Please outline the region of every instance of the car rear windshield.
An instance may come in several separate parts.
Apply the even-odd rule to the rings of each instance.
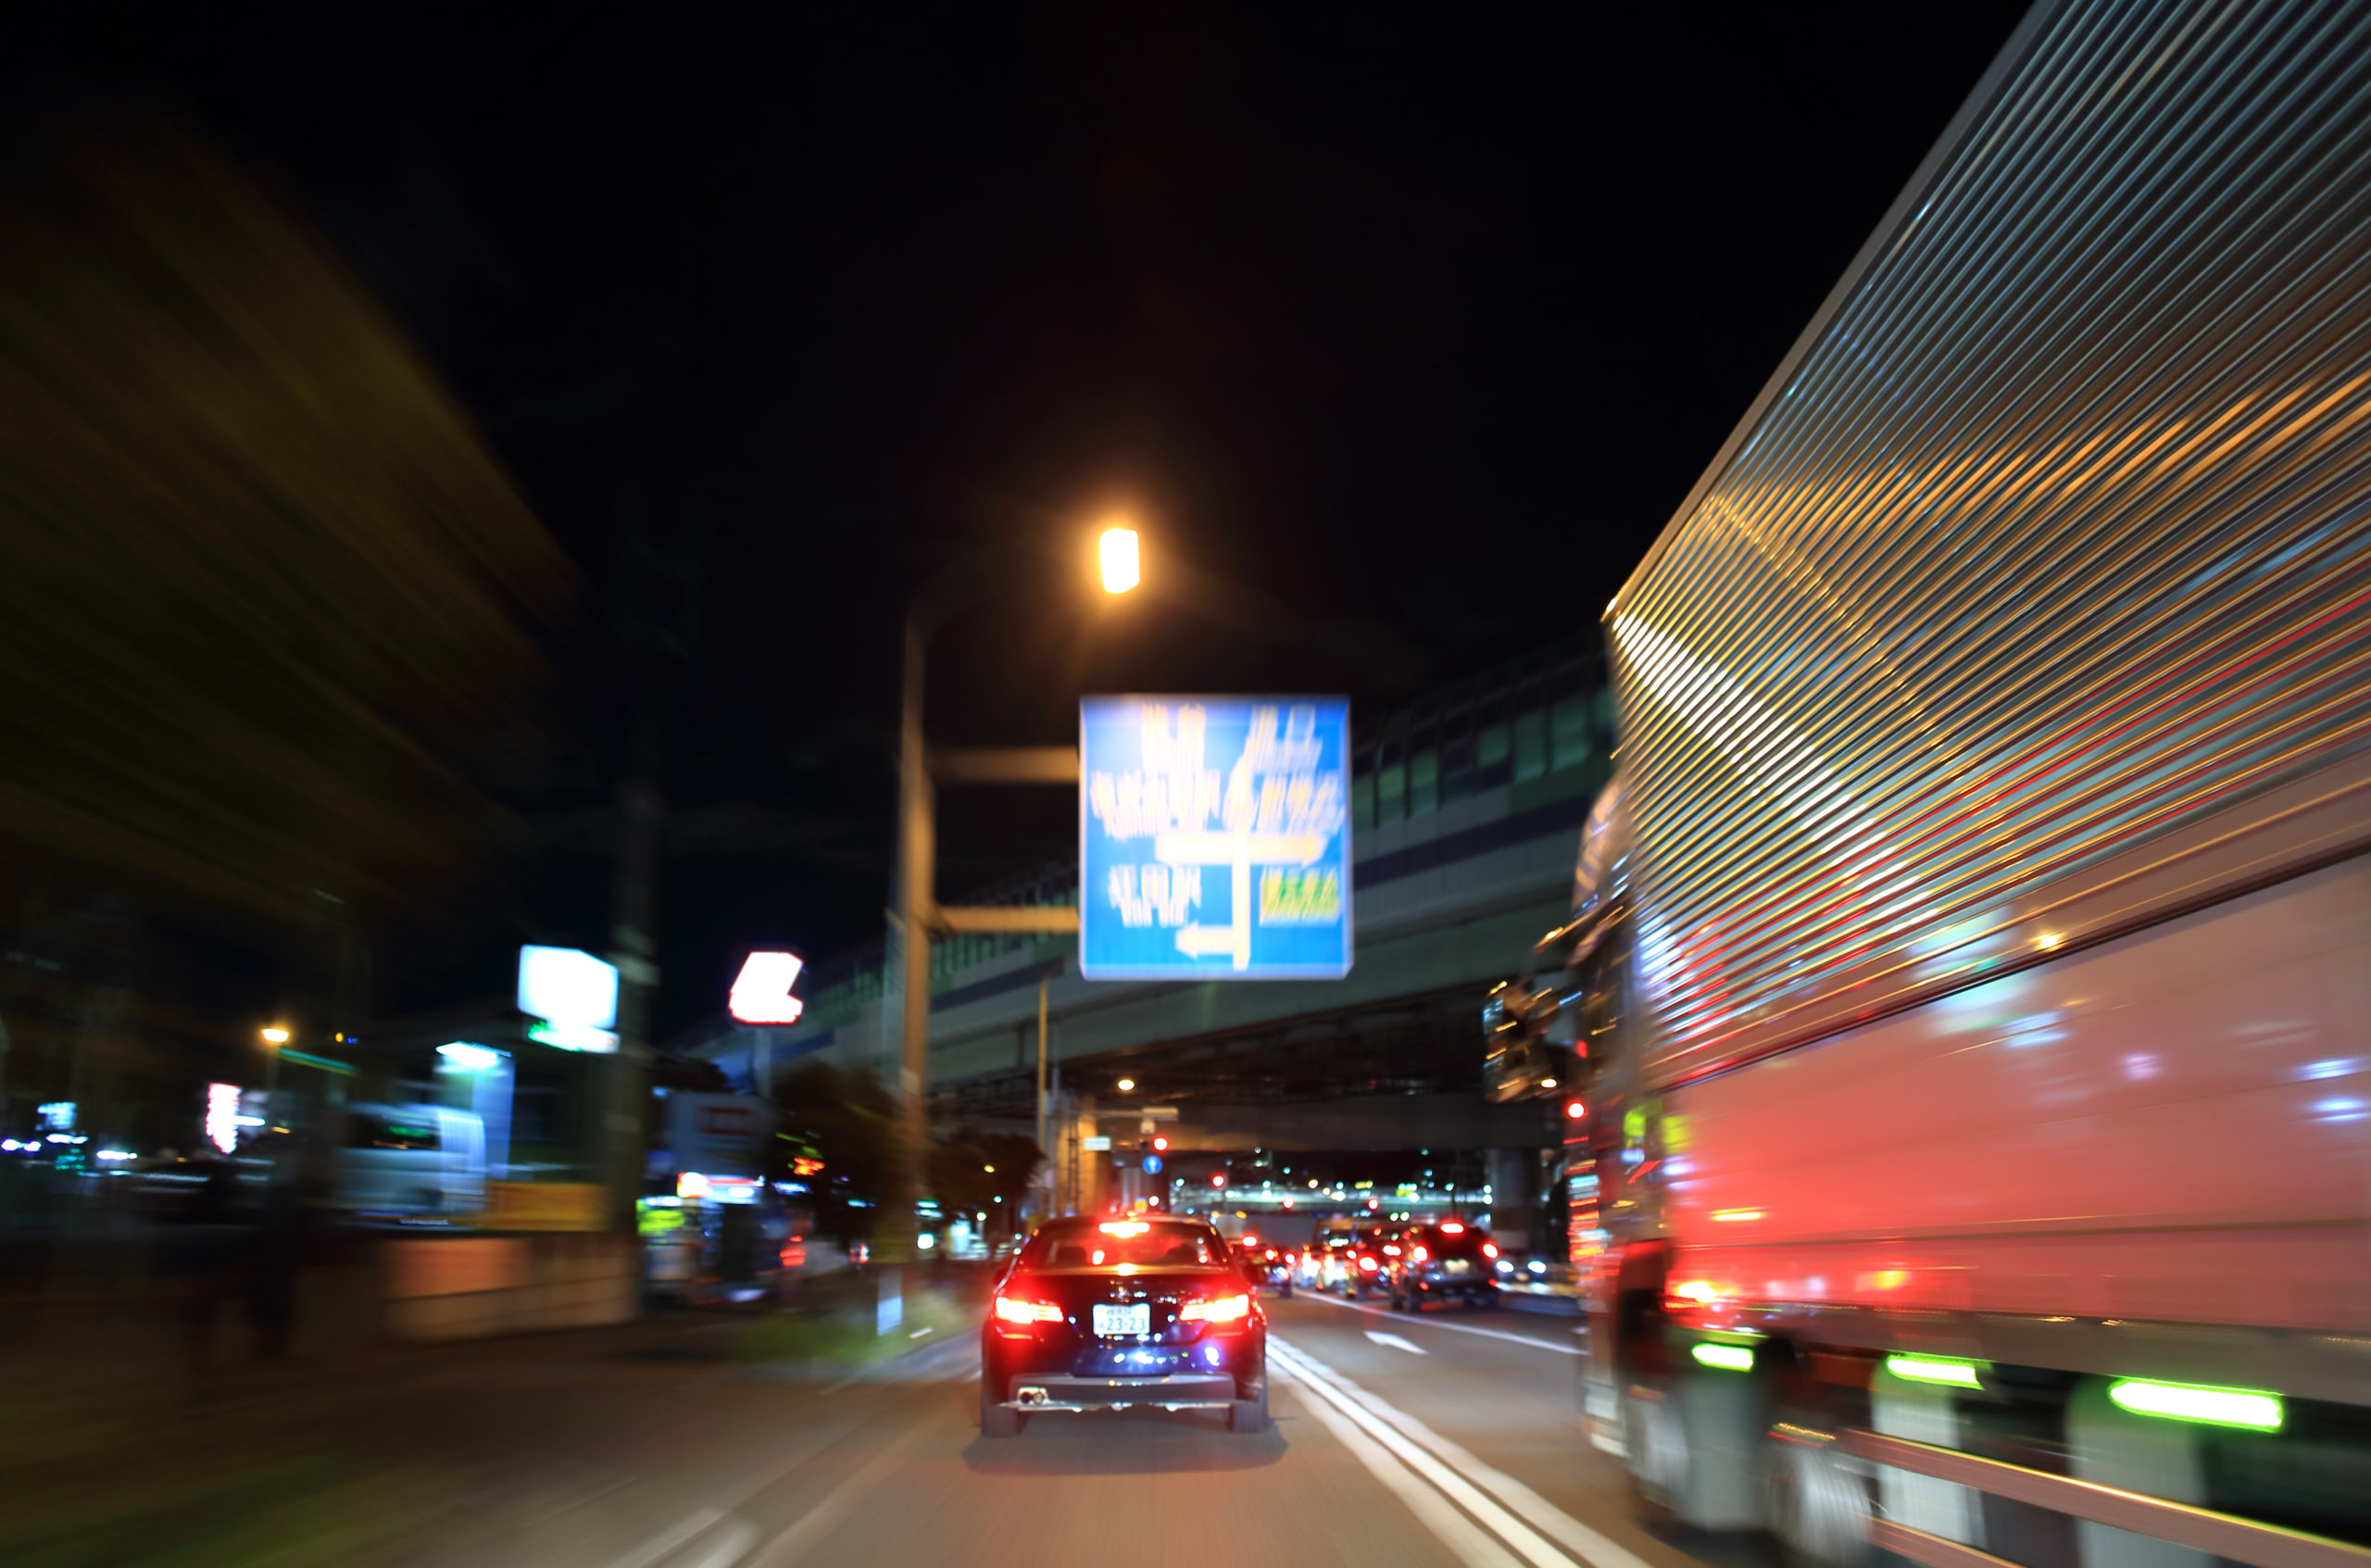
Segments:
[[[1436,1228],[1427,1227],[1415,1233],[1411,1239],[1426,1247],[1435,1256],[1456,1257],[1477,1257],[1482,1255],[1482,1246],[1487,1238],[1484,1233],[1468,1226],[1456,1233],[1445,1234]]]
[[[1137,1222],[1113,1222],[1087,1227],[1048,1227],[1031,1238],[1018,1264],[1022,1270],[1108,1267],[1124,1264],[1140,1267],[1223,1265],[1228,1261],[1225,1244],[1213,1231],[1186,1224]]]

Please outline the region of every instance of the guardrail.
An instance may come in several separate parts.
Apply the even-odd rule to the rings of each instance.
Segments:
[[[1968,1486],[1980,1491],[2149,1537],[2260,1568],[2371,1568],[2371,1549],[2202,1509],[1865,1430],[1850,1429],[1838,1436],[1837,1450],[1862,1460]],[[1871,1521],[1870,1543],[1931,1568],[2016,1568],[2015,1564],[1966,1544],[1888,1520]]]

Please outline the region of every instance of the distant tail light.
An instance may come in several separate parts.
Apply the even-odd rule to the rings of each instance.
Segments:
[[[1429,1255],[1427,1249],[1420,1245],[1412,1248],[1411,1261],[1418,1263],[1423,1263],[1428,1261]]]
[[[1482,1250],[1486,1257],[1496,1260],[1499,1255],[1499,1250],[1493,1243],[1486,1242],[1482,1246]]]
[[[1245,1293],[1212,1299],[1191,1301],[1184,1304],[1179,1314],[1181,1321],[1220,1323],[1240,1321],[1248,1317],[1250,1310],[1250,1298]]]
[[[1374,1272],[1378,1266],[1377,1260],[1371,1256],[1361,1255],[1358,1260],[1359,1268],[1363,1272]]]
[[[1397,1257],[1401,1255],[1401,1248],[1396,1245],[1386,1245],[1383,1249],[1384,1255],[1391,1257]]]
[[[1060,1309],[1051,1304],[1032,1302],[1000,1296],[994,1300],[994,1314],[999,1321],[1019,1324],[1027,1324],[1039,1322],[1061,1322],[1063,1315]]]

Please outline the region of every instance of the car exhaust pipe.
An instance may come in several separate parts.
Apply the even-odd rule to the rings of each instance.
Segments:
[[[1048,1389],[1038,1386],[1021,1386],[1016,1389],[1014,1402],[1024,1409],[1046,1405],[1049,1399]]]

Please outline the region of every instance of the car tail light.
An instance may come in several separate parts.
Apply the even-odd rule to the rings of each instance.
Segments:
[[[1413,1248],[1411,1258],[1412,1261],[1422,1263],[1428,1261],[1428,1250],[1424,1247],[1420,1245]]]
[[[1499,1256],[1499,1251],[1493,1243],[1486,1242],[1482,1246],[1482,1251],[1487,1258],[1495,1259]]]
[[[1050,1304],[1032,1302],[1000,1296],[995,1298],[994,1311],[996,1317],[1004,1322],[1024,1324],[1039,1322],[1061,1322],[1063,1315],[1060,1308]]]
[[[1250,1298],[1244,1293],[1212,1299],[1191,1301],[1184,1304],[1179,1314],[1181,1321],[1220,1323],[1239,1321],[1248,1317],[1250,1310]]]
[[[1390,1257],[1397,1257],[1401,1255],[1401,1248],[1396,1245],[1386,1245],[1383,1249],[1385,1255]]]
[[[1362,1272],[1374,1272],[1378,1266],[1377,1261],[1374,1257],[1361,1255],[1358,1260],[1358,1265]]]
[[[1462,1234],[1466,1227],[1461,1222],[1453,1221],[1443,1222],[1439,1228],[1444,1235],[1456,1235]]]

